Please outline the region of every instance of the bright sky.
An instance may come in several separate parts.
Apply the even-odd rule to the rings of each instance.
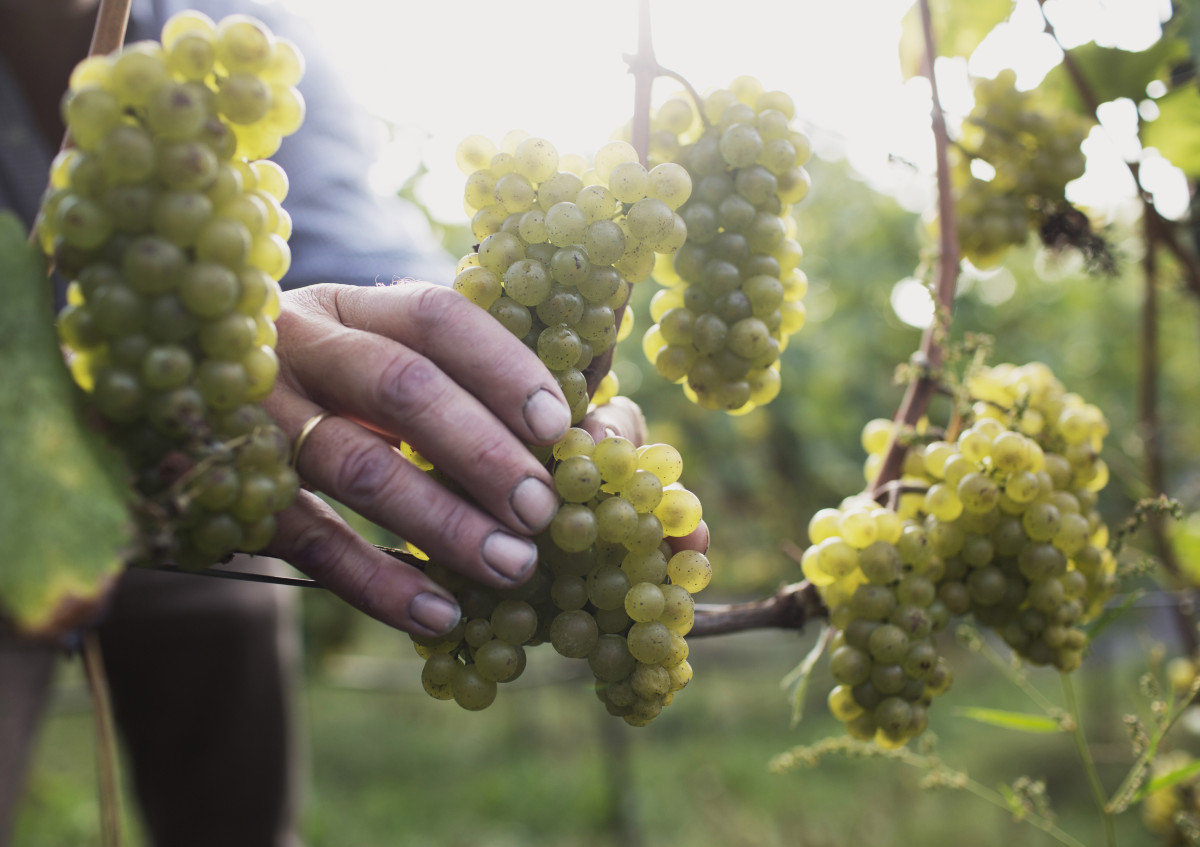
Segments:
[[[424,161],[430,172],[420,185],[421,196],[438,218],[465,221],[461,200],[463,177],[454,165],[454,148],[464,136],[479,132],[496,140],[513,128],[548,137],[561,152],[591,153],[630,118],[634,87],[621,55],[636,50],[637,0],[466,0],[414,3],[391,0],[284,0],[285,4],[309,18],[357,97],[373,112],[396,126],[395,140],[385,146],[376,177],[379,190],[392,192]],[[918,211],[932,202],[933,144],[930,130],[928,83],[922,79],[902,81],[897,49],[901,18],[913,0],[651,0],[654,46],[658,60],[704,91],[746,74],[790,94],[797,103],[797,121],[811,133],[817,156],[843,156],[874,185]],[[990,77],[1007,64],[1017,69],[1019,86],[1032,88],[1062,55],[1044,30],[1036,0],[1019,0],[1012,18],[977,49],[970,62],[939,60],[938,75],[944,105],[952,120],[971,110],[967,72]],[[1094,39],[1103,44],[1137,51],[1158,40],[1171,0],[1048,0],[1047,9],[1067,48]],[[1071,187],[1072,199],[1108,215],[1135,194],[1121,155],[1155,158],[1135,145],[1137,104],[1127,101],[1106,106],[1103,125],[1087,140],[1088,174]],[[1183,176],[1161,159],[1144,167],[1164,215],[1179,216],[1187,207]],[[656,101],[677,92],[678,84],[664,78],[654,84]]]

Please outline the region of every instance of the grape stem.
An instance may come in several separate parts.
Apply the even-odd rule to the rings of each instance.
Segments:
[[[702,122],[707,126],[699,96],[693,87],[679,74],[664,68],[658,63],[653,52],[649,5],[649,0],[639,0],[638,41],[638,52],[632,55],[628,54],[623,55],[635,80],[635,101],[631,127],[631,141],[643,166],[649,168],[650,100],[653,80],[660,75],[675,79],[685,86],[694,100]],[[584,371],[589,396],[594,396],[602,380],[611,368],[615,347],[611,348],[595,358]],[[620,329],[625,309],[616,310],[616,330]]]
[[[872,497],[879,498],[885,493],[887,485],[899,477],[907,447],[901,435],[904,430],[913,426],[925,414],[932,399],[939,389],[939,373],[944,357],[943,342],[948,333],[957,282],[960,255],[948,156],[949,138],[934,69],[936,53],[931,16],[928,0],[920,0],[919,4],[925,47],[925,72],[929,80],[932,105],[932,127],[935,140],[939,227],[939,250],[935,290],[936,304],[935,317],[923,335],[920,348],[914,358],[917,367],[894,418],[895,426],[878,473],[868,490]]]
[[[705,116],[700,95],[685,77],[660,65],[655,57],[652,44],[650,10],[649,0],[639,0],[638,37],[638,50],[636,54],[624,54],[624,58],[635,81],[635,102],[631,128],[631,142],[636,151],[643,166],[649,168],[649,155],[651,87],[656,77],[668,77],[682,84],[692,99],[704,128],[710,126]]]
[[[624,57],[634,78],[635,88],[635,101],[631,129],[631,141],[643,166],[648,168],[650,121],[650,99],[653,80],[656,74],[657,64],[653,51],[649,0],[639,0],[638,13],[638,51],[636,55]]]

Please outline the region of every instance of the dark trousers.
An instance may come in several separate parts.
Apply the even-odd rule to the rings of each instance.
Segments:
[[[134,571],[124,575],[98,628],[118,728],[124,742],[123,766],[130,772],[154,847],[297,847],[295,828],[297,774],[293,697],[298,653],[294,589],[198,576]],[[7,847],[39,720],[46,704],[58,651],[52,646],[9,639],[0,643],[0,847]]]

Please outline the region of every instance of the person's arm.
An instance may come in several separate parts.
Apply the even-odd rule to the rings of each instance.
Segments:
[[[379,122],[365,111],[348,91],[319,38],[308,23],[273,5],[248,10],[245,3],[218,0],[213,7],[236,6],[239,10],[262,18],[275,34],[295,40],[305,58],[306,71],[298,86],[307,106],[304,123],[295,134],[284,139],[273,159],[287,171],[292,189],[282,205],[293,215],[292,267],[281,283],[288,289],[319,283],[342,283],[361,286],[390,283],[398,279],[415,278],[450,286],[455,272],[453,258],[438,243],[425,216],[417,207],[395,195],[383,196],[371,189],[368,177],[377,157],[383,132]],[[403,98],[403,88],[398,88],[395,97]]]

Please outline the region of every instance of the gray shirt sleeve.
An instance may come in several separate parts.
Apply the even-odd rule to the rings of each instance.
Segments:
[[[369,115],[349,96],[311,27],[275,3],[258,4],[228,0],[141,0],[135,4],[130,38],[157,38],[163,21],[171,14],[184,8],[201,9],[217,20],[236,11],[259,17],[276,33],[296,41],[305,57],[307,70],[298,87],[306,101],[306,118],[299,132],[285,139],[274,159],[288,172],[291,188],[283,205],[293,217],[292,267],[282,281],[285,289],[323,282],[371,285],[403,278],[418,278],[449,285],[454,275],[454,260],[440,247],[420,209],[396,196],[379,196],[369,187],[368,174],[376,152]]]

